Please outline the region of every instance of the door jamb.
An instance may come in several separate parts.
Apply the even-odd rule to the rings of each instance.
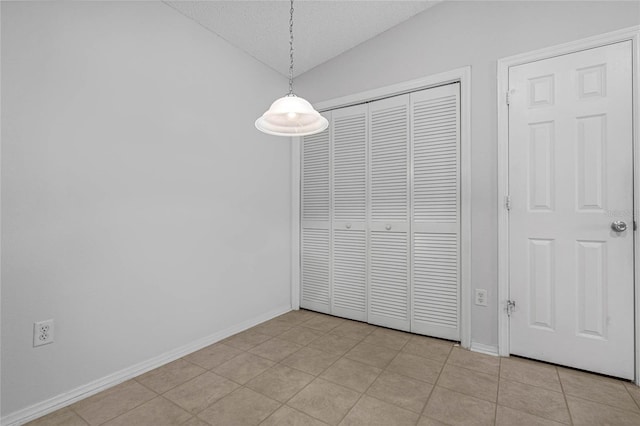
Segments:
[[[461,346],[469,349],[471,344],[471,215],[471,67],[467,66],[426,77],[321,102],[314,105],[318,111],[325,111],[428,88],[456,82],[460,82],[460,124],[461,128],[460,143],[460,207],[461,211],[460,236],[460,330]],[[301,138],[293,137],[291,148],[291,261],[291,309],[298,309],[300,300],[300,229],[301,190],[300,183],[301,148]]]
[[[296,310],[300,309],[301,261],[300,223],[301,217],[301,147],[302,139],[299,137],[292,137],[290,147],[291,195],[290,216],[291,226],[290,231],[291,257],[290,262],[291,267],[290,272],[291,309]]]
[[[634,169],[633,177],[634,193],[634,212],[638,212],[640,205],[640,120],[639,115],[640,107],[640,25],[603,34],[504,58],[498,60],[497,65],[498,157],[498,311],[498,350],[500,356],[509,356],[509,321],[506,312],[506,304],[509,294],[509,218],[505,203],[509,191],[508,172],[508,107],[506,103],[509,68],[514,66],[611,44],[626,41],[632,41],[632,97]],[[634,236],[634,263],[635,317],[634,331],[635,337],[635,384],[640,384],[640,240],[637,233]]]

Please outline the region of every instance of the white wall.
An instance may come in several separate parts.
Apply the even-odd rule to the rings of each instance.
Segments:
[[[298,93],[314,103],[385,86],[469,65],[472,65],[472,126],[471,130],[472,160],[472,287],[488,289],[489,307],[472,306],[472,340],[481,344],[497,346],[498,311],[497,302],[497,169],[496,60],[503,57],[639,24],[640,20],[640,2],[538,2],[510,1],[492,2],[478,1],[474,2],[446,1],[365,43],[302,75],[296,83]]]
[[[290,306],[290,176],[289,141],[257,133],[252,123],[286,87],[287,80],[160,2],[128,2],[18,3],[2,2],[2,412],[3,416],[273,310]],[[56,320],[56,342],[39,348],[32,348],[32,322],[50,318]]]

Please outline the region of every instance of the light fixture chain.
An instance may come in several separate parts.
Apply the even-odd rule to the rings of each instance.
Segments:
[[[294,57],[294,52],[293,43],[294,39],[293,32],[293,15],[294,11],[293,2],[295,0],[290,0],[290,20],[289,24],[290,40],[290,56],[289,79],[289,95],[293,95],[293,79]]]
[[[282,136],[306,136],[318,133],[325,130],[329,125],[328,120],[318,113],[308,101],[302,98],[296,97],[293,93],[294,50],[293,45],[294,38],[293,33],[293,28],[294,0],[290,0],[290,22],[289,20],[290,50],[289,83],[289,94],[275,100],[269,109],[261,117],[256,120],[255,125],[258,130],[268,134]]]

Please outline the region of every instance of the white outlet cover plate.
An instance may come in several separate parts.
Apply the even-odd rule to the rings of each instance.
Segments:
[[[476,289],[475,292],[475,304],[479,306],[487,306],[487,290],[485,289]]]
[[[54,320],[52,319],[38,322],[34,322],[33,341],[33,346],[35,347],[53,343],[54,339]]]

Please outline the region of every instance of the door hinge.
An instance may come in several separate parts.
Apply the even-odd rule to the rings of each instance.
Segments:
[[[505,207],[508,211],[511,210],[511,197],[509,196],[505,196]]]
[[[633,222],[633,231],[636,231],[637,229],[637,224],[635,220]]]
[[[510,317],[515,310],[516,304],[516,302],[512,300],[507,300],[506,307],[506,312],[509,317]]]
[[[507,106],[508,105],[510,105],[511,101],[511,91],[507,91],[506,94],[505,98]]]

